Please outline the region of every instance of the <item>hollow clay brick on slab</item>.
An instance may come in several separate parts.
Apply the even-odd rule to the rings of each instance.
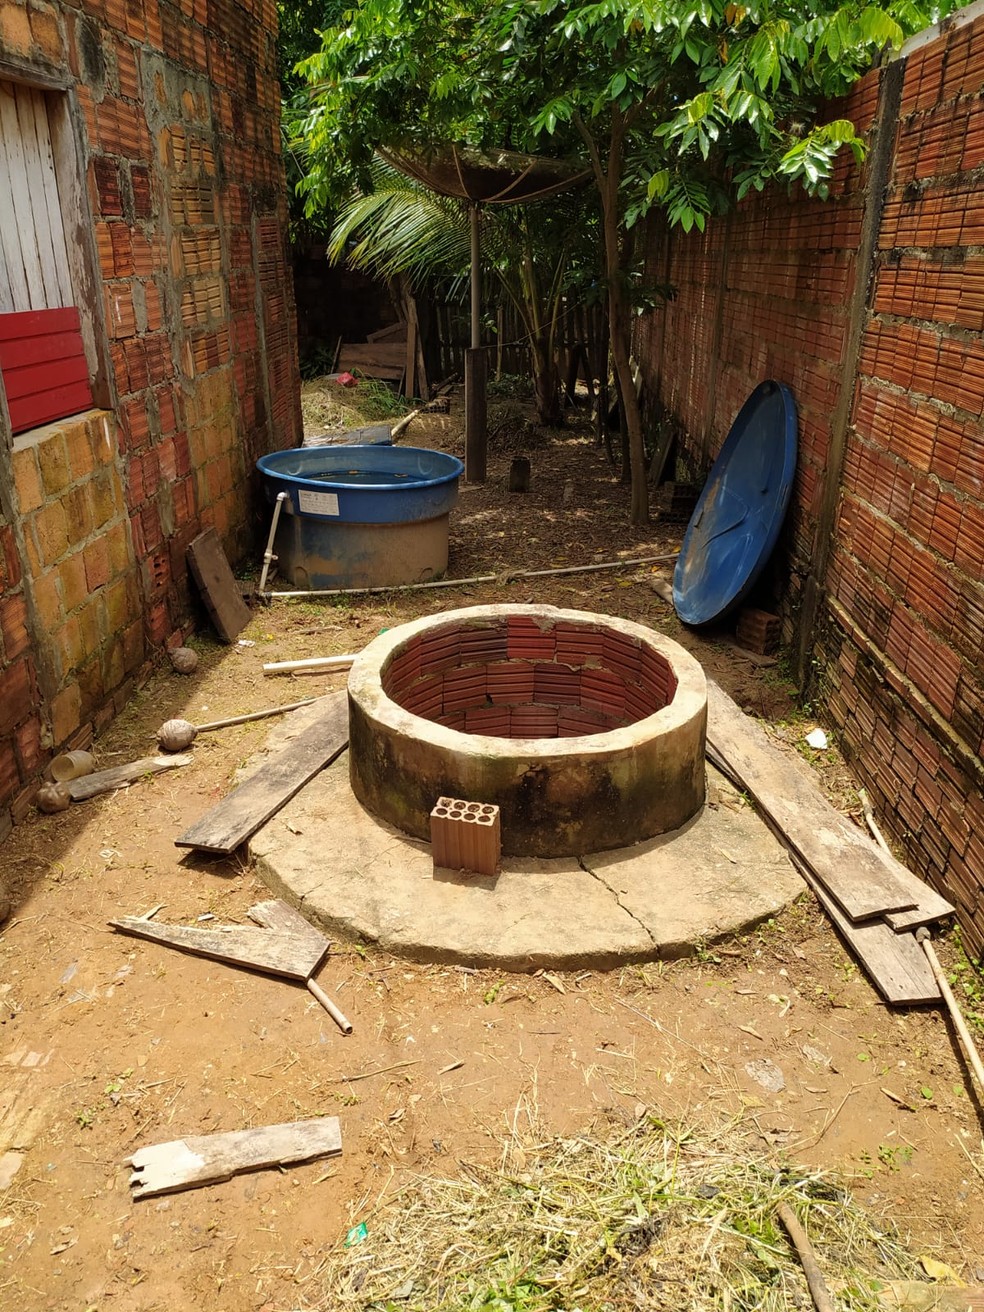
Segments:
[[[679,645],[641,625],[613,617],[541,606],[486,606],[448,612],[391,629],[370,643],[354,662],[349,679],[351,786],[368,811],[416,838],[430,839],[434,797],[467,798],[501,808],[502,852],[549,858],[607,850],[653,837],[685,825],[703,806],[705,787],[706,682],[699,664]],[[491,659],[505,643],[509,659]]]
[[[496,806],[441,796],[430,814],[431,841],[435,868],[461,869],[488,876],[494,875],[498,866],[501,852],[500,810]]]

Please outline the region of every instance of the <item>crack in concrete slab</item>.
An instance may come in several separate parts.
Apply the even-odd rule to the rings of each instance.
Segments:
[[[616,904],[625,914],[642,928],[654,947],[658,949],[660,945],[648,925],[643,921],[622,902],[617,890],[596,871],[590,868],[582,857],[578,856],[577,860],[579,867],[609,891],[614,899]]]

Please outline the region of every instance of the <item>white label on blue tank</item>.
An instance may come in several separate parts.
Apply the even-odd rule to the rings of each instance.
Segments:
[[[339,516],[338,494],[334,493],[323,492],[314,492],[298,489],[298,504],[301,512],[322,515]]]

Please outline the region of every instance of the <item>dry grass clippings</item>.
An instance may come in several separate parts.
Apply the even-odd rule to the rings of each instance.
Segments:
[[[775,1213],[780,1202],[791,1206],[807,1229],[827,1279],[845,1309],[874,1309],[883,1282],[914,1276],[915,1263],[898,1240],[873,1221],[832,1176],[753,1151],[748,1134],[731,1121],[714,1132],[673,1125],[646,1113],[631,1129],[537,1142],[533,1134],[508,1140],[500,1167],[463,1166],[457,1178],[420,1177],[365,1217],[366,1238],[330,1254],[322,1271],[323,1308],[357,1308],[367,1312],[458,1312],[463,1309],[503,1312],[620,1312],[633,1308],[662,1312],[759,1309],[766,1312],[811,1305],[801,1266]]]

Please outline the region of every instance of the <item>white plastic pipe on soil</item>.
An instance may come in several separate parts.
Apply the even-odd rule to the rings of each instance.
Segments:
[[[491,574],[460,579],[445,579],[424,583],[323,590],[271,591],[264,594],[265,599],[279,598],[283,599],[383,594],[400,591],[412,591],[455,587],[521,579],[568,575],[629,568],[677,560],[679,552],[667,554],[631,560],[605,562],[597,564],[528,571],[503,571],[498,574]]]
[[[355,658],[353,654],[335,656],[306,658],[301,659],[267,663],[263,664],[262,669],[265,674],[325,670],[345,670],[350,668]]]

